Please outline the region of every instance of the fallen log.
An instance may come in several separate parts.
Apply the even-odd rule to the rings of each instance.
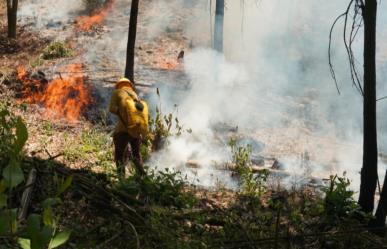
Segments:
[[[22,195],[20,209],[18,216],[18,221],[21,222],[25,220],[27,215],[28,208],[29,208],[32,196],[33,188],[34,190],[34,185],[36,181],[37,175],[37,170],[34,168],[30,170],[27,180],[26,185],[26,187]]]

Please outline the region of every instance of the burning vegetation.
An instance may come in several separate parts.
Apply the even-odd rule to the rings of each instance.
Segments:
[[[102,25],[105,20],[108,13],[112,10],[114,2],[114,0],[107,0],[104,6],[92,12],[93,13],[89,16],[81,16],[76,19],[76,26],[77,30],[81,31],[88,32],[92,31],[95,27]]]
[[[86,83],[86,79],[83,72],[83,65],[79,63],[66,65],[63,69],[68,76],[57,78],[47,82],[43,73],[39,72],[33,75],[24,68],[20,66],[17,70],[17,80],[23,84],[20,93],[20,97],[21,101],[31,104],[38,104],[42,106],[47,110],[46,114],[51,118],[62,118],[69,122],[75,122],[80,120],[84,110],[93,103],[93,99],[90,93],[90,88]]]

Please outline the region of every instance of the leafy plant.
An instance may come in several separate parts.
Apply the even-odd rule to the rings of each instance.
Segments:
[[[121,190],[131,195],[136,196],[140,195],[147,198],[153,204],[180,207],[189,207],[195,204],[196,200],[191,194],[185,191],[185,187],[187,186],[187,182],[180,172],[172,171],[167,168],[163,171],[148,170],[146,176],[140,177],[136,174],[120,182],[117,187]]]
[[[169,113],[168,115],[163,115],[161,111],[160,94],[159,90],[157,88],[157,94],[159,98],[159,106],[156,107],[156,115],[154,119],[151,118],[149,121],[150,136],[145,139],[150,141],[152,145],[151,149],[156,150],[156,151],[160,149],[166,141],[167,138],[174,135],[179,136],[185,131],[191,134],[192,130],[190,129],[184,130],[184,126],[180,124],[178,117],[174,117],[173,113]]]
[[[266,189],[265,183],[266,183],[269,174],[268,170],[264,169],[254,173],[251,167],[251,161],[250,157],[251,155],[252,149],[251,145],[243,146],[237,146],[235,139],[230,139],[229,145],[231,148],[232,158],[232,162],[235,168],[235,170],[241,178],[241,188],[243,193],[249,195],[253,196],[258,197],[262,195]]]
[[[350,180],[344,176],[340,177],[336,175],[330,176],[328,188],[326,186],[323,190],[325,194],[324,207],[326,217],[330,223],[337,223],[346,219],[353,218],[361,213],[360,208],[356,201],[353,198],[354,192],[349,189],[350,184]]]
[[[57,247],[65,243],[69,237],[69,231],[65,231],[59,232],[57,228],[57,220],[54,215],[52,207],[61,200],[57,197],[52,199],[47,199],[43,204],[44,209],[42,216],[38,214],[31,214],[28,218],[24,236],[20,236],[23,230],[19,227],[19,223],[17,219],[18,209],[13,208],[12,202],[14,199],[13,192],[24,180],[24,174],[22,168],[23,148],[28,138],[28,131],[26,126],[21,117],[18,117],[9,111],[11,104],[7,103],[4,105],[0,106],[0,138],[2,142],[0,145],[0,168],[1,172],[0,183],[0,236],[7,238],[11,241],[17,240],[23,249],[43,249],[48,247],[49,249]],[[59,188],[57,196],[64,192],[71,184],[71,178],[68,180],[64,181],[63,185]],[[42,220],[43,226],[39,225]],[[14,248],[12,241],[11,244]]]
[[[43,59],[47,60],[61,58],[68,57],[72,56],[73,53],[71,49],[63,42],[58,41],[54,41],[47,47],[44,49],[42,55],[41,55]]]
[[[50,249],[58,247],[63,244],[69,239],[71,232],[68,230],[58,231],[58,218],[54,216],[53,211],[53,206],[61,202],[60,198],[50,198],[45,200],[43,204],[44,209],[43,212],[43,216],[38,214],[32,214],[28,217],[26,230],[25,231],[25,236],[20,237],[18,240],[20,246],[24,249],[42,249],[46,248]]]

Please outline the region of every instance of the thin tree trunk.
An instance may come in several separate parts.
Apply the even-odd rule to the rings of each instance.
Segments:
[[[134,70],[135,48],[136,39],[137,27],[137,21],[139,4],[139,0],[132,0],[130,17],[129,24],[128,38],[127,49],[126,65],[125,72],[125,77],[129,79],[133,82],[134,82]]]
[[[215,22],[214,37],[214,49],[220,52],[223,52],[223,39],[224,19],[224,11],[225,5],[224,0],[216,0]]]
[[[378,150],[377,145],[377,130],[376,107],[376,65],[375,58],[376,36],[376,24],[377,4],[377,0],[366,0],[363,11],[364,27],[364,111],[364,126],[363,149],[363,164],[361,172],[361,181],[359,203],[363,210],[368,213],[373,212],[374,208],[374,198],[376,189],[377,181]]]
[[[17,31],[16,33],[17,25],[17,14],[18,4],[18,0],[7,0],[7,11],[8,29],[8,37],[11,38],[16,38],[16,37]]]
[[[380,199],[377,210],[375,215],[376,217],[375,221],[373,222],[372,226],[376,227],[385,228],[386,223],[387,209],[387,172],[386,170],[386,175],[384,180],[383,189],[381,194]],[[378,231],[378,234],[382,235],[380,236],[385,236],[386,232],[386,230],[382,230],[384,231]]]

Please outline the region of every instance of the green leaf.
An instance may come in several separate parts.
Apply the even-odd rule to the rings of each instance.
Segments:
[[[0,180],[0,193],[4,193],[4,192],[7,188],[6,184],[4,180]]]
[[[16,161],[16,159],[11,159],[10,164],[3,170],[3,174],[4,182],[8,188],[13,188],[20,184],[24,180],[24,176],[23,172],[20,167],[20,162]]]
[[[9,230],[10,224],[10,216],[9,216],[7,211],[6,210],[2,212],[0,212],[0,235],[3,235],[7,233],[10,229]]]
[[[61,203],[61,199],[59,198],[46,198],[48,199],[44,200],[42,204],[44,208],[48,208]]]
[[[27,220],[27,233],[32,242],[30,243],[33,244],[35,243],[32,243],[38,239],[38,232],[40,231],[41,227],[41,216],[37,214],[30,214]]]
[[[46,208],[45,208],[43,212],[43,223],[48,226],[53,226],[54,222],[54,216],[52,210],[52,208],[50,207]]]
[[[6,207],[7,203],[7,195],[6,195],[2,193],[0,193],[0,209]]]
[[[28,132],[27,128],[25,124],[21,118],[19,118],[17,119],[16,128],[16,140],[13,146],[14,151],[16,155],[20,153],[22,150],[28,138]]]
[[[22,238],[18,238],[18,242],[19,246],[23,249],[31,249],[31,241],[28,239]]]
[[[71,231],[70,230],[66,230],[57,234],[51,241],[49,247],[49,249],[55,248],[61,245],[62,245],[68,241],[70,237],[71,233]]]
[[[70,176],[66,178],[66,179],[59,189],[57,195],[58,196],[60,195],[68,189],[71,185],[73,180],[73,176]]]
[[[49,244],[53,235],[54,231],[54,229],[52,227],[48,226],[44,226],[42,230],[39,234],[39,237],[41,242],[44,246]]]
[[[11,211],[10,209],[11,221],[11,231],[12,233],[16,233],[17,231],[18,226],[17,219],[17,209],[12,209]]]

